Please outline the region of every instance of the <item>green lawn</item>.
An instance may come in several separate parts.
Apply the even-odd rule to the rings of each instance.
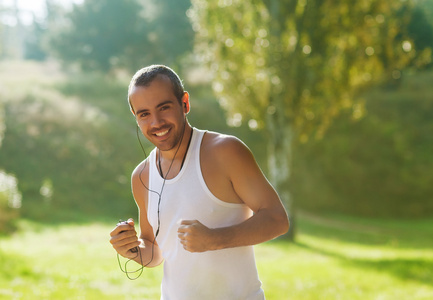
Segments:
[[[256,255],[260,276],[268,299],[423,299],[433,299],[433,219],[413,221],[383,221],[335,216],[319,217],[303,213],[299,215],[296,221],[298,232],[296,243],[273,241],[256,247]],[[139,279],[130,281],[120,272],[114,251],[108,241],[111,226],[99,223],[76,225],[49,226],[23,221],[20,226],[21,230],[11,237],[0,238],[0,299],[159,299],[159,287],[163,268],[147,269]]]

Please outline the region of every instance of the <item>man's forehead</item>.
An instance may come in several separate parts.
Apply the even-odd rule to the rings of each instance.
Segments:
[[[130,95],[131,95],[138,92],[143,91],[149,90],[155,87],[156,88],[160,90],[162,92],[171,92],[174,96],[174,92],[172,84],[168,77],[167,77],[163,75],[158,75],[158,77],[155,77],[152,81],[145,84],[137,84],[132,87],[130,91]]]
[[[159,106],[161,103],[174,102],[177,100],[172,87],[171,82],[163,79],[156,79],[148,85],[144,86],[133,86],[130,91],[129,95],[129,99],[131,107],[133,107],[134,111],[144,109],[147,107]]]

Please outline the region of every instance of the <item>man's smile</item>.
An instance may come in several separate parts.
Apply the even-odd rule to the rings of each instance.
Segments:
[[[166,130],[158,132],[155,133],[156,136],[161,137],[165,135],[169,132],[169,129]]]

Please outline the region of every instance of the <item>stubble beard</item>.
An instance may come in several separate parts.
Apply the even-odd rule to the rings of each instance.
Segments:
[[[170,143],[169,144],[165,146],[164,145],[163,143],[161,144],[158,143],[154,144],[160,151],[169,151],[174,150],[181,147],[180,143],[182,142],[183,138],[186,128],[186,119],[184,119],[184,121],[182,125],[181,126],[181,131],[174,133],[172,142],[166,141]],[[173,126],[169,131],[174,130]],[[171,133],[172,132],[168,133],[171,134]]]

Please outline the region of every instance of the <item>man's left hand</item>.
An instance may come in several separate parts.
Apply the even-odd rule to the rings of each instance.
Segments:
[[[178,236],[182,245],[183,245],[184,249],[190,252],[203,252],[213,250],[212,231],[212,229],[210,229],[201,223],[197,220],[183,220],[178,230]]]

